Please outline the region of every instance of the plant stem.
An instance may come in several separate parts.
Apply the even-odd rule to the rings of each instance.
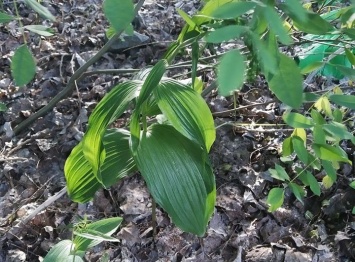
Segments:
[[[96,62],[108,51],[110,47],[120,36],[124,32],[124,28],[120,31],[115,33],[103,47],[91,58],[83,65],[77,70],[74,73],[68,82],[66,87],[58,94],[45,106],[15,127],[14,130],[15,135],[19,134],[19,133],[25,129],[36,120],[40,117],[44,116],[47,112],[54,108],[57,103],[61,100],[68,96],[73,90],[75,86],[75,83],[80,81],[83,77],[86,70],[92,65]],[[145,0],[140,0],[135,7],[135,14],[137,14],[143,4]]]
[[[156,210],[156,203],[153,197],[152,198],[152,219],[153,235],[153,240],[155,240],[157,233],[157,227]]]

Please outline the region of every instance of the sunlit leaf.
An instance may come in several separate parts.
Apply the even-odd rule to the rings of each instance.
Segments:
[[[100,172],[100,165],[104,162],[106,153],[103,147],[103,143],[102,138],[108,125],[117,119],[126,109],[131,100],[136,97],[138,88],[142,85],[140,81],[128,81],[114,87],[96,106],[89,119],[88,129],[82,141],[82,146],[85,157],[90,164],[95,175],[99,182],[103,182]]]
[[[276,210],[280,207],[281,207],[284,201],[284,189],[280,188],[274,188],[270,190],[268,195],[267,202],[270,206],[268,210],[270,212],[272,212]]]
[[[322,182],[322,183],[325,188],[325,189],[329,189],[334,183],[334,181],[330,178],[331,177],[327,175],[323,177]]]
[[[319,111],[323,111],[327,116],[331,117],[332,115],[331,105],[328,99],[329,98],[325,96],[321,96],[316,102],[314,105],[317,110]]]
[[[334,146],[322,144],[313,144],[313,149],[315,153],[319,158],[323,160],[334,161],[338,161],[342,162],[351,163],[346,154],[339,146]]]
[[[244,56],[242,56],[238,50],[232,50],[225,54],[222,58],[218,67],[218,74],[217,79],[219,86],[218,90],[221,95],[226,96],[230,95],[232,91],[238,90],[242,87],[244,80],[245,68]]]
[[[13,58],[12,56],[11,67],[12,75],[15,81],[16,85],[21,86],[28,84],[33,78],[35,74],[36,70],[36,66],[34,58],[28,47],[24,44],[17,48],[15,52]]]
[[[84,230],[78,232],[82,236],[76,236],[73,241],[75,245],[76,250],[86,251],[87,249],[97,245],[103,241],[118,241],[118,239],[109,237],[117,230],[123,219],[120,217],[111,217],[113,218],[108,218],[97,221],[86,225]]]
[[[75,244],[70,240],[62,240],[51,248],[47,255],[45,257],[43,261],[44,262],[68,261],[75,262],[83,262],[84,260],[78,255],[72,255],[75,253],[74,248],[75,248]]]
[[[120,179],[132,173],[136,170],[135,164],[130,152],[129,143],[130,135],[128,131],[121,129],[108,129],[103,138],[103,143],[106,153],[106,157],[101,167],[102,183],[97,180],[89,163],[84,156],[82,146],[82,142],[75,147],[66,161],[64,169],[65,176],[67,183],[67,190],[71,199],[76,202],[87,202],[92,199],[96,191],[104,186],[108,187],[116,183]]]
[[[293,152],[292,140],[291,137],[287,137],[289,138],[284,139],[282,146],[282,155],[284,156],[288,156],[292,154]]]
[[[211,167],[208,160],[206,151],[197,144],[182,135],[171,126],[155,124],[151,126],[141,139],[137,152],[137,163],[142,175],[146,182],[150,192],[156,201],[170,216],[175,224],[183,230],[201,236],[205,233],[207,224],[214,210],[215,196],[216,195],[214,178]]]
[[[311,128],[313,125],[313,120],[298,113],[295,113],[289,112],[290,113],[285,113],[283,116],[283,121],[284,119],[285,123],[293,127],[294,128]]]

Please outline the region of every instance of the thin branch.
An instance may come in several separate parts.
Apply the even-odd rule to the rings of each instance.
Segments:
[[[92,65],[100,59],[109,49],[113,43],[117,41],[117,40],[124,31],[124,29],[118,32],[113,36],[109,40],[99,51],[74,73],[68,82],[66,87],[51,100],[46,106],[42,108],[38,111],[22,122],[14,128],[15,136],[25,129],[36,120],[40,117],[44,116],[47,112],[54,108],[57,103],[69,95],[73,90],[75,86],[75,82],[79,82],[83,77],[84,72]],[[145,0],[140,0],[135,7],[135,14],[137,14],[143,4]]]

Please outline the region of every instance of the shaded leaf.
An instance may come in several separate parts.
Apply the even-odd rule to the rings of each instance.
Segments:
[[[319,15],[314,13],[307,13],[307,19],[299,19],[299,17],[294,15],[291,12],[289,15],[293,20],[294,24],[299,30],[304,32],[306,33],[320,35],[325,34],[333,30],[334,30],[333,26]]]
[[[350,109],[355,109],[355,96],[353,95],[349,95],[333,94],[335,95],[330,95],[329,98],[332,102],[338,105],[346,107]]]
[[[269,169],[269,171],[271,175],[271,177],[275,178],[281,181],[289,181],[290,179],[284,168],[277,164],[275,164],[275,169]]]
[[[105,14],[106,18],[107,18],[111,25],[116,31],[116,32],[120,32],[122,31],[130,24],[134,17],[134,8],[132,0],[105,0],[103,3],[103,10]]]
[[[304,171],[299,175],[299,179],[303,182],[304,185],[310,186],[311,191],[315,194],[315,195],[320,196],[321,192],[320,190],[320,186],[318,182],[314,176],[308,171]]]
[[[308,164],[309,162],[308,156],[308,152],[305,146],[305,142],[299,137],[297,136],[293,136],[292,139],[293,146],[294,150],[296,153],[298,157],[304,164]]]
[[[0,112],[6,111],[7,109],[7,107],[4,103],[0,102]]]
[[[214,209],[215,197],[216,192],[214,178],[211,167],[207,158],[207,153],[198,145],[182,135],[171,126],[155,124],[151,126],[141,139],[136,158],[139,169],[148,186],[150,192],[156,201],[170,216],[175,224],[183,230],[201,236],[205,233],[207,224]]]
[[[298,108],[301,106],[303,98],[303,78],[299,68],[296,64],[293,59],[283,54],[278,55],[280,58],[278,66],[278,71],[272,75],[270,74],[267,78],[271,91],[284,103],[288,105],[293,108]]]
[[[29,30],[42,36],[51,36],[53,35],[55,31],[51,28],[45,26],[39,25],[27,25],[22,28],[24,28]]]
[[[0,23],[6,23],[11,21],[15,18],[14,17],[7,14],[3,12],[0,12]]]
[[[332,181],[332,182],[336,182],[337,178],[337,174],[335,169],[331,161],[323,160],[322,161],[322,165],[327,175]]]
[[[285,139],[284,140],[282,146],[282,155],[284,156],[288,156],[292,154],[293,152],[292,139],[293,138],[289,137]]]
[[[215,9],[211,15],[212,17],[220,19],[233,19],[238,17],[246,13],[250,10],[254,8],[257,4],[254,2],[243,2],[239,1],[241,2],[232,2],[222,5]]]
[[[305,197],[305,192],[303,188],[300,186],[292,182],[291,181],[288,185],[293,193],[297,199],[298,200],[302,203],[304,203],[303,200],[304,195]]]
[[[244,75],[246,67],[245,66],[244,58],[238,50],[232,50],[225,54],[222,58],[218,67],[218,74],[217,79],[219,87],[218,90],[220,94],[224,96],[228,96],[233,91],[238,90],[242,87],[244,80]]]
[[[24,0],[25,3],[42,17],[46,19],[48,19],[52,21],[53,22],[57,21],[56,20],[55,18],[48,9],[35,0]]]
[[[233,39],[238,38],[247,31],[247,28],[243,26],[237,25],[228,25],[230,26],[226,26],[219,28],[215,29],[215,30],[210,32],[206,37],[206,41],[212,43],[220,43]]]
[[[195,141],[204,147],[209,151],[215,139],[216,134],[215,133],[214,120],[208,106],[202,97],[194,90],[189,87],[182,84],[177,81],[171,79],[161,80],[161,82],[154,91],[154,94],[159,107],[166,117],[171,122],[175,129],[188,138]]]
[[[13,58],[12,56],[11,67],[12,75],[15,81],[16,85],[21,86],[28,84],[33,78],[35,74],[36,70],[36,66],[34,58],[28,47],[24,44],[17,48],[15,52]]]

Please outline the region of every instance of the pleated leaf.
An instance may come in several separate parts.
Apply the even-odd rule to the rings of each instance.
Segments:
[[[96,191],[104,186],[108,187],[114,184],[122,178],[134,172],[136,168],[134,161],[130,153],[129,142],[129,132],[122,129],[108,129],[103,139],[103,142],[106,153],[106,158],[101,167],[102,185],[95,176],[91,166],[84,156],[82,145],[82,142],[77,145],[67,159],[64,168],[65,176],[67,183],[67,190],[70,197],[73,201],[82,203],[90,201],[93,197]]]
[[[99,182],[103,183],[99,168],[101,163],[105,160],[105,152],[103,149],[103,145],[102,138],[108,125],[118,118],[126,109],[131,100],[136,97],[137,90],[141,85],[141,81],[129,81],[118,85],[101,100],[94,110],[89,119],[89,124],[88,129],[83,139],[82,146],[85,158],[87,159],[90,164],[95,175]]]
[[[146,182],[149,189],[156,202],[169,214],[175,224],[184,231],[192,233],[202,237],[205,233],[207,224],[213,212],[214,208],[216,194],[214,177],[208,160],[206,151],[197,144],[182,135],[171,126],[155,124],[151,126],[146,134],[144,134],[140,142],[136,158],[139,169]]]
[[[75,253],[74,249],[75,247],[74,243],[70,240],[63,240],[58,243],[50,249],[50,250],[44,259],[43,262],[62,262],[66,261],[77,262],[82,262],[84,261],[81,257],[80,255],[76,255],[73,253]]]
[[[73,241],[77,250],[86,251],[87,249],[97,245],[103,241],[119,242],[119,240],[115,238],[110,237],[118,228],[121,223],[123,219],[120,217],[114,217],[110,218],[103,219],[89,224],[85,227],[86,228],[76,233],[74,230],[74,234],[78,235],[78,234],[83,236],[76,236]],[[87,233],[91,232],[92,234]]]
[[[213,118],[210,110],[203,98],[194,90],[188,86],[171,79],[164,79],[157,87],[154,91],[154,94],[159,107],[163,113],[172,124],[176,130],[188,138],[195,141],[199,144],[204,146],[208,152],[214,141],[216,136]]]

